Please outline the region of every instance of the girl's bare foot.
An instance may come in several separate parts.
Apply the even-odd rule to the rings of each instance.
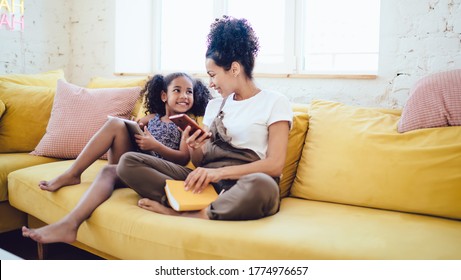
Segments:
[[[30,229],[24,226],[22,228],[22,233],[24,237],[28,237],[39,243],[51,243],[60,242],[71,243],[75,241],[76,239],[78,227],[74,224],[69,222],[63,221],[59,221],[59,222],[35,229]]]
[[[79,184],[81,181],[80,177],[77,177],[72,175],[68,173],[63,173],[63,174],[51,180],[47,181],[40,181],[38,185],[40,189],[48,191],[53,192],[64,186],[73,185]]]
[[[156,213],[168,215],[179,215],[179,213],[173,209],[165,206],[153,200],[147,199],[148,198],[143,198],[138,201],[138,206],[142,208]]]

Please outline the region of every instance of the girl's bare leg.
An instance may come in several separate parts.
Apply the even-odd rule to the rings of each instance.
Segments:
[[[122,154],[133,149],[133,145],[131,141],[130,136],[123,121],[111,118],[104,124],[104,125],[90,140],[70,168],[60,175],[59,176],[48,181],[40,181],[39,186],[42,190],[55,191],[64,186],[79,184],[81,179],[81,174],[93,163],[105,153],[108,152],[108,158],[109,164],[117,164]]]
[[[24,237],[28,237],[40,243],[47,243],[62,242],[71,243],[76,240],[78,228],[93,212],[101,204],[110,197],[114,189],[114,184],[121,183],[116,173],[116,165],[107,165],[101,170],[92,184],[84,194],[75,208],[61,220],[55,223],[36,229],[30,229],[26,227],[22,227],[22,233]]]
[[[144,209],[157,213],[167,215],[181,216],[205,219],[209,219],[208,215],[206,213],[206,209],[205,209],[198,211],[194,211],[178,212],[171,208],[169,208],[156,201],[148,199],[149,198],[143,198],[138,201],[138,206]]]

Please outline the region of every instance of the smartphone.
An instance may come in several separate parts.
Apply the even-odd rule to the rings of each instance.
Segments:
[[[196,132],[194,131],[200,130],[201,132],[199,136],[201,136],[205,133],[206,133],[195,121],[186,114],[178,114],[169,117],[170,120],[183,130],[185,130],[189,125],[191,128],[190,135],[191,135]]]

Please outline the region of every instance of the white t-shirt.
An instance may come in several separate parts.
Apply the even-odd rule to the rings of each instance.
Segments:
[[[234,100],[234,93],[229,96],[222,110],[224,113],[223,123],[227,130],[227,135],[232,138],[231,143],[235,146],[241,148],[247,148],[256,152],[263,160],[266,156],[268,141],[268,127],[272,124],[279,121],[288,121],[291,125],[293,114],[290,103],[287,97],[277,92],[263,90],[251,98],[239,101]],[[212,100],[208,103],[204,117],[203,124],[209,127],[216,116],[224,98],[220,97]]]

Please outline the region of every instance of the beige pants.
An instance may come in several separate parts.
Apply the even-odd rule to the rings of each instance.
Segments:
[[[207,211],[209,218],[219,220],[248,220],[257,219],[272,215],[278,211],[280,200],[280,193],[278,185],[274,179],[266,174],[262,173],[256,173],[241,177],[230,189],[221,194],[217,200],[211,204]],[[151,199],[161,203],[168,206],[164,189],[166,179],[185,180],[187,176],[192,170],[186,167],[161,159],[146,154],[134,152],[128,152],[123,155],[117,166],[117,174],[127,185],[143,197]]]

